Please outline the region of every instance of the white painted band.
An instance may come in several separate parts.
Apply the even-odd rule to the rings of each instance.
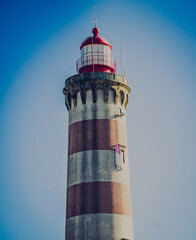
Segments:
[[[69,156],[68,161],[68,180],[67,185],[68,187],[77,184],[85,182],[102,181],[109,181],[122,183],[130,187],[129,168],[128,154],[125,151],[125,161],[122,165],[122,170],[117,172],[115,161],[115,151],[109,150],[90,150],[76,153]]]
[[[66,224],[66,240],[119,240],[123,238],[131,240],[133,240],[133,231],[132,222],[131,218],[125,216],[114,214],[106,214],[100,213],[102,214],[86,214],[74,217],[67,219]]]

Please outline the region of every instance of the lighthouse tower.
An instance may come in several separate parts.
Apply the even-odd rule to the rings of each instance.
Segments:
[[[128,104],[128,95],[130,92],[127,79],[123,76],[116,74],[116,61],[111,57],[112,46],[103,38],[99,36],[99,31],[96,26],[92,31],[94,35],[85,39],[82,43],[80,48],[82,57],[78,59],[76,66],[78,74],[70,77],[65,81],[65,86],[63,90],[65,97],[65,103],[69,113],[69,127],[68,160],[67,195],[66,226],[66,240],[118,240],[125,239],[133,240],[132,219],[130,192],[130,183],[129,168],[128,151],[126,131],[126,108]]]

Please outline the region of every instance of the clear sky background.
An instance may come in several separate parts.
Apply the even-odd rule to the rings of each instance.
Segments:
[[[132,90],[127,111],[127,128],[128,134],[134,232],[135,240],[196,240],[196,178],[195,174],[196,164],[196,107],[196,73],[196,4],[194,0],[124,0],[74,1],[47,0],[22,1],[0,0],[0,7],[0,123],[0,240],[64,240],[66,184],[68,117],[62,92],[65,79],[72,75],[76,74],[75,63],[80,56],[79,48],[82,41],[91,34],[93,26],[93,7],[96,3],[98,23],[100,35],[108,40],[113,47],[113,56],[117,61],[117,73],[120,73],[120,41],[126,45],[126,75]]]

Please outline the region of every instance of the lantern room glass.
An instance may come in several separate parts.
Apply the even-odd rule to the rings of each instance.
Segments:
[[[109,46],[101,44],[91,44],[93,45],[88,45],[83,47],[81,50],[81,64],[82,66],[95,64],[106,65],[110,66],[111,64],[112,59],[111,56],[111,49]]]

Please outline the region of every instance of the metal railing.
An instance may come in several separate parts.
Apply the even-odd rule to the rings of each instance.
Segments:
[[[78,73],[80,69],[86,66],[95,65],[104,65],[109,67],[115,70],[114,71],[115,73],[116,69],[116,60],[112,57],[110,55],[104,54],[87,54],[77,60],[76,65],[76,69]]]

